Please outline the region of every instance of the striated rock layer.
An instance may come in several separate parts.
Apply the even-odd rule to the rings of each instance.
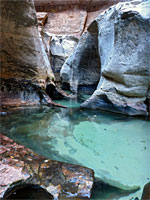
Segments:
[[[80,200],[85,199],[89,199],[91,195],[91,190],[93,185],[94,177],[94,172],[90,169],[76,165],[69,164],[50,160],[38,155],[29,149],[28,149],[23,146],[16,143],[12,140],[5,136],[0,133],[0,140],[1,144],[0,149],[0,198],[7,198],[18,189],[26,187],[28,185],[37,185],[41,187],[51,194],[56,199],[72,199],[76,198]]]
[[[39,93],[38,88],[42,88],[45,89],[46,87],[47,80],[53,80],[54,76],[51,69],[49,61],[44,48],[43,43],[38,30],[36,13],[35,10],[34,5],[32,0],[25,0],[19,1],[11,0],[13,1],[5,0],[7,1],[2,0],[1,3],[1,38],[1,81],[2,89],[1,87],[2,95],[2,105],[6,104],[8,98],[11,105],[11,98],[14,105],[19,104],[37,104],[41,102],[43,97]]]
[[[143,1],[134,1],[132,2],[120,3],[110,8],[96,19],[89,27],[87,32],[82,36],[78,46],[74,54],[64,65],[61,71],[62,77],[64,82],[69,80],[70,84],[72,84],[71,80],[72,80],[76,77],[82,77],[82,82],[87,82],[89,86],[91,84],[90,79],[95,68],[92,63],[88,69],[88,73],[84,73],[82,69],[87,69],[87,63],[91,62],[91,58],[95,62],[94,66],[97,66],[97,69],[101,69],[99,75],[99,82],[97,88],[91,97],[85,102],[81,106],[85,108],[101,109],[130,115],[147,115],[148,107],[148,89],[150,85],[150,62],[149,58],[150,52],[150,1],[141,2]],[[89,38],[93,36],[93,30],[95,34],[95,41],[98,40],[97,47],[95,42],[93,49],[98,47],[98,54],[100,62],[96,62],[97,55],[88,56],[92,44]],[[70,74],[63,69],[69,69],[73,76],[67,80],[66,78]],[[82,64],[83,57],[87,57],[86,65]],[[85,39],[86,35],[90,35],[85,44]],[[87,43],[90,46],[87,48]],[[74,86],[78,88],[78,85]]]

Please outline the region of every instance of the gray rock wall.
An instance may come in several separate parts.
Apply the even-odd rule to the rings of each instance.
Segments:
[[[97,85],[100,77],[100,60],[98,52],[98,33],[97,24],[93,23],[90,27],[88,32],[85,32],[82,36],[78,45],[73,55],[67,59],[63,66],[62,67],[60,74],[63,83],[70,83],[70,87],[71,91],[76,92],[80,89],[79,88],[92,86],[93,85]]]
[[[97,88],[91,97],[85,102],[81,106],[85,108],[101,109],[130,115],[147,115],[148,107],[145,102],[148,97],[148,88],[150,84],[150,61],[149,57],[150,53],[150,1],[134,1],[132,2],[120,3],[110,8],[99,16],[94,22],[97,24],[98,28],[97,32],[98,36],[95,33],[95,37],[98,37],[98,44],[99,57],[101,64],[101,73],[99,76],[99,82]],[[84,47],[84,36],[80,39],[80,44],[83,44],[82,47],[78,46],[70,63],[74,63],[72,68],[75,74],[78,68],[78,74],[82,74],[82,68],[79,62],[80,58],[77,58],[76,53],[77,51],[80,57],[84,56],[83,52],[85,52],[86,46]],[[91,78],[87,74],[86,79],[82,76],[82,82]],[[92,22],[86,34],[90,34],[90,27],[94,25]],[[95,58],[95,66],[99,67],[99,62],[96,63],[97,56]],[[91,62],[87,55],[87,62],[92,63]],[[93,68],[88,68],[90,74]]]
[[[49,47],[50,47],[50,52],[49,50],[50,57],[50,61],[53,72],[55,76],[56,81],[59,82],[60,82],[60,71],[64,63],[68,57],[72,54],[73,54],[74,50],[78,43],[79,39],[77,37],[73,36],[70,36],[65,35],[61,36],[52,36]]]

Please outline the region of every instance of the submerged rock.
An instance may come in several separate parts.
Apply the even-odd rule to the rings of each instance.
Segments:
[[[27,185],[37,185],[41,187],[51,194],[57,199],[70,199],[77,198],[81,199],[85,198],[89,199],[91,195],[91,190],[93,185],[94,175],[93,171],[90,169],[76,165],[69,164],[50,160],[38,155],[29,149],[28,149],[23,146],[16,143],[12,140],[5,136],[0,133],[0,139],[1,143],[0,150],[0,198],[4,198],[8,197],[16,190]]]
[[[144,186],[142,197],[142,200],[149,200],[150,198],[150,182],[148,183]]]
[[[150,62],[149,58],[150,52],[150,1],[139,1],[120,3],[110,8],[96,19],[89,27],[87,32],[82,37],[76,50],[73,56],[72,55],[66,63],[68,69],[72,70],[72,76],[69,80],[70,85],[74,84],[72,81],[78,76],[83,78],[80,81],[76,83],[75,88],[78,88],[81,82],[85,82],[89,85],[91,84],[90,80],[93,72],[96,69],[102,72],[96,76],[99,81],[97,88],[92,96],[85,102],[81,106],[85,108],[101,109],[130,115],[147,115],[147,106],[145,102],[148,96],[148,88],[150,85]],[[98,50],[98,54],[88,54],[89,47],[86,45],[92,36],[99,41],[93,45],[92,49],[97,48]],[[86,64],[84,68],[87,69],[88,73],[83,72],[82,56],[88,60],[85,63],[91,63],[89,68]],[[85,44],[85,39],[86,35],[90,35]],[[93,65],[91,60],[96,63]],[[99,58],[98,62],[97,55]]]

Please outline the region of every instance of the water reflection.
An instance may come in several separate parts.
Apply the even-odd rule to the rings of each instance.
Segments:
[[[149,156],[150,144],[150,136],[149,132],[150,128],[150,123],[144,120],[132,118],[120,115],[116,115],[99,111],[94,111],[80,110],[77,103],[69,102],[69,109],[56,108],[52,109],[45,107],[25,109],[21,109],[3,116],[1,121],[2,126],[1,128],[2,132],[17,141],[32,149],[36,152],[51,159],[83,165],[94,169],[96,177],[100,178],[107,183],[125,190],[136,188],[138,186],[143,186],[150,178],[150,173],[148,167],[150,164]],[[93,199],[108,199],[108,195],[118,196],[125,196],[116,189],[110,187],[106,192],[95,192],[93,195]],[[141,192],[135,194],[140,198]],[[95,191],[98,191],[97,186]]]

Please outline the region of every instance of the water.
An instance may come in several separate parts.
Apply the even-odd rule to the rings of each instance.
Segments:
[[[23,109],[8,114],[3,116],[1,121],[2,126],[1,131],[16,141],[17,141],[32,149],[39,154],[51,159],[78,164],[92,168],[95,172],[96,177],[115,187],[103,186],[98,183],[94,186],[94,191],[92,195],[92,200],[113,199],[129,199],[137,197],[140,199],[143,186],[146,183],[150,181],[150,170],[149,172],[150,160],[149,156],[150,148],[150,122],[143,119],[140,119],[117,115],[100,111],[84,110],[80,110],[79,107],[80,103],[71,101],[62,101],[58,102],[68,106],[68,109],[58,108],[51,109],[46,107]],[[141,189],[134,193],[130,194],[127,192],[139,188],[140,185]]]

